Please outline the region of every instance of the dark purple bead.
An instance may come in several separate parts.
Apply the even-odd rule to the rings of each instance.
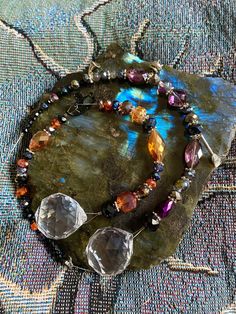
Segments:
[[[24,151],[23,157],[28,160],[31,160],[33,158],[33,154],[28,151],[26,151],[25,153]]]
[[[159,86],[158,89],[158,94],[161,95],[166,95],[167,91],[165,87],[163,86]]]
[[[179,107],[183,106],[186,102],[186,92],[184,90],[178,89],[176,90],[174,90],[168,97],[168,104],[173,107]]]
[[[174,203],[174,201],[170,199],[167,199],[167,200],[160,204],[158,208],[159,210],[159,216],[162,218],[164,218],[169,215],[170,212],[173,207]]]
[[[157,213],[153,212],[152,213],[146,214],[145,217],[144,226],[150,230],[150,231],[155,232],[159,227],[160,222],[160,218],[158,217]]]
[[[102,208],[101,206],[101,211],[103,215],[107,218],[112,218],[118,214],[117,208],[116,207],[114,203],[106,202],[108,203],[103,204]]]
[[[198,140],[193,140],[189,142],[185,148],[185,152],[184,154],[186,166],[189,168],[193,168],[198,164],[200,159],[202,156],[202,150],[201,145]]]
[[[153,168],[155,172],[162,172],[164,170],[164,166],[163,165],[158,163],[154,163],[154,168]]]
[[[156,119],[152,117],[148,118],[148,119],[144,121],[143,126],[143,130],[148,133],[154,128],[155,128],[156,124]]]
[[[132,83],[138,83],[136,84],[143,83],[145,82],[145,74],[146,74],[145,70],[141,69],[131,69],[127,70],[127,76],[128,80]]]
[[[202,130],[202,126],[200,125],[191,125],[187,127],[187,133],[191,136],[201,134]]]

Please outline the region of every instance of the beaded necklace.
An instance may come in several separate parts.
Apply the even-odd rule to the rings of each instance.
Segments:
[[[184,117],[184,124],[186,132],[190,140],[185,149],[184,156],[186,167],[181,178],[174,183],[173,188],[166,201],[159,205],[157,209],[144,217],[144,226],[134,234],[118,228],[110,227],[99,229],[91,236],[86,249],[88,263],[94,270],[102,275],[115,275],[121,273],[129,264],[133,250],[133,238],[145,229],[156,231],[162,219],[169,215],[170,211],[174,208],[174,204],[182,200],[181,193],[188,189],[195,174],[195,169],[202,155],[201,138],[212,156],[212,160],[216,166],[220,162],[209,146],[202,134],[202,129],[197,116],[187,101],[187,96],[184,90],[174,89],[170,84],[160,81],[158,74],[160,68],[159,64],[150,63],[150,71],[145,71],[139,68],[133,68],[123,69],[117,73],[119,79],[127,80],[131,84],[144,84],[157,85],[159,97],[167,97],[167,103],[169,107],[178,110]],[[31,201],[27,184],[27,170],[29,162],[37,151],[45,148],[48,144],[51,136],[62,124],[67,122],[70,116],[81,114],[84,108],[78,105],[72,105],[65,114],[53,118],[49,126],[33,135],[30,141],[29,147],[17,162],[17,172],[16,181],[18,186],[16,194],[20,201],[21,206],[26,213],[27,218],[31,219],[31,228],[35,230],[39,229],[47,238],[58,239],[67,237],[73,233],[83,224],[87,221],[87,215],[77,201],[66,195],[59,193],[51,195],[42,200],[41,204],[34,215],[31,209]],[[135,191],[131,192],[127,191],[119,194],[113,202],[106,203],[98,213],[89,213],[96,216],[101,214],[110,219],[119,213],[127,213],[133,211],[137,206],[137,202],[149,195],[150,191],[156,187],[156,181],[160,179],[160,174],[163,169],[163,163],[165,143],[155,128],[156,124],[155,118],[147,116],[146,109],[141,106],[135,107],[128,101],[121,102],[108,100],[99,101],[99,110],[107,112],[117,112],[122,115],[130,115],[132,122],[142,125],[143,129],[148,134],[148,150],[154,161],[153,174]],[[41,104],[29,121],[28,125],[23,129],[23,133],[28,133],[30,128],[39,115],[60,98],[72,92],[78,92],[81,83],[85,82],[89,84],[101,80],[109,80],[117,78],[111,75],[109,71],[103,70],[93,62],[87,74],[83,77],[83,82],[73,80],[70,85],[63,87],[56,93],[51,93],[47,101]],[[60,222],[63,227],[60,235],[53,233],[48,226],[58,219],[60,215]],[[63,214],[67,216],[69,212],[72,221],[69,228],[63,225]]]

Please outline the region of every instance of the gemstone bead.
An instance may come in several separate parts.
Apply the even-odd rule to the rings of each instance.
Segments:
[[[180,178],[182,179],[177,180],[174,185],[174,190],[179,191],[177,192],[182,192],[186,190],[190,187],[190,182],[187,178],[183,179],[185,178]]]
[[[145,81],[145,74],[146,74],[145,70],[141,69],[131,69],[127,70],[126,74],[127,78],[131,83],[140,84],[144,83]]]
[[[157,133],[156,129],[152,129],[148,140],[148,149],[150,154],[154,160],[155,161],[162,162],[164,157],[165,144],[162,138],[158,132]]]
[[[34,152],[42,149],[47,146],[50,138],[50,135],[45,131],[38,131],[37,133],[33,135],[32,139],[30,140],[29,149]]]
[[[185,177],[190,177],[191,178],[195,177],[195,175],[196,171],[194,169],[190,169],[186,168],[184,174]]]
[[[22,174],[26,174],[27,172],[27,168],[17,167],[17,174],[22,175]]]
[[[150,213],[146,215],[145,214],[145,219],[144,226],[150,230],[150,231],[155,232],[159,227],[159,226],[161,219],[158,215],[157,213],[153,212],[151,213]]]
[[[87,216],[83,209],[78,202],[69,196],[61,193],[57,193],[48,196],[42,200],[40,205],[35,214],[35,219],[39,230],[47,237],[56,240],[66,238],[76,231],[87,219]]]
[[[47,110],[49,106],[47,103],[43,103],[40,105],[40,109],[43,110]]]
[[[150,187],[148,188],[152,189],[156,188],[157,184],[156,181],[151,178],[149,178],[146,180],[146,184]]]
[[[143,198],[147,197],[150,193],[150,189],[148,185],[146,184],[141,185],[139,188],[138,188],[136,192],[135,192],[138,198]]]
[[[58,100],[59,100],[59,98],[57,94],[55,93],[51,93],[51,94],[49,99],[51,103],[52,101],[52,103]]]
[[[21,199],[20,206],[22,210],[24,210],[28,209],[31,205],[31,201],[29,197],[25,197]]]
[[[28,166],[29,164],[27,160],[25,159],[19,159],[17,162],[17,166],[23,168],[29,167]]]
[[[153,180],[157,181],[160,180],[161,176],[160,176],[159,172],[156,172],[154,171],[151,176]]]
[[[155,172],[162,172],[164,169],[164,165],[160,163],[154,163],[154,167],[153,168]]]
[[[141,106],[139,106],[137,107],[132,109],[132,111],[130,113],[131,118],[132,122],[133,122],[140,124],[144,124],[142,123],[146,120],[147,116],[146,109]]]
[[[185,118],[184,121],[186,124],[197,124],[198,122],[198,116],[193,112],[189,113],[188,113]]]
[[[51,122],[51,127],[55,129],[56,129],[60,128],[61,124],[59,120],[57,118],[53,118]]]
[[[25,186],[23,186],[19,188],[16,190],[16,197],[19,198],[28,194],[28,192],[29,192],[27,187]]]
[[[76,80],[72,80],[71,83],[71,87],[76,90],[77,89],[81,86],[80,85],[78,81]]]
[[[86,254],[89,265],[98,273],[103,276],[105,275],[114,276],[119,274],[123,272],[129,264],[133,253],[133,235],[127,231],[117,228],[107,227],[102,229],[98,229],[91,237],[86,248]]]
[[[118,111],[119,109],[120,104],[119,101],[116,100],[112,102],[114,103],[112,104],[113,108],[114,111]]]
[[[118,208],[121,212],[126,213],[133,211],[137,206],[137,199],[134,194],[135,193],[130,192],[126,191],[128,192],[124,192],[118,195],[116,199],[116,204]]]
[[[60,93],[62,96],[65,95],[67,95],[69,92],[69,88],[64,86],[64,87],[61,88]]]
[[[132,112],[133,107],[132,103],[128,101],[126,101],[122,102],[119,106],[119,110],[118,108],[119,113],[123,114],[121,115],[126,115],[130,114],[131,110]]]
[[[169,214],[173,207],[174,203],[174,201],[170,199],[168,199],[162,203],[158,206],[159,212],[159,216],[162,218],[164,218],[169,215]]]
[[[148,133],[150,133],[150,132],[154,127],[155,129],[156,123],[156,119],[152,117],[151,117],[147,119],[143,122],[143,130]]]
[[[197,135],[201,134],[202,130],[202,126],[198,124],[196,125],[191,125],[187,127],[187,133],[191,136]]]
[[[17,174],[15,180],[19,185],[23,185],[27,182],[28,178],[27,174]]]
[[[179,90],[174,90],[168,97],[168,104],[173,107],[182,107],[186,102],[186,92],[184,90],[178,89]]]
[[[107,218],[112,218],[118,214],[118,211],[114,203],[106,202],[108,203],[103,204],[102,208],[101,206],[101,211],[104,217],[105,216]]]
[[[104,101],[100,101],[99,104],[99,109],[103,111],[109,112],[113,111],[113,108],[112,101],[108,100]]]
[[[33,154],[31,152],[27,151],[25,153],[24,151],[23,157],[28,160],[31,160],[33,158]]]
[[[38,226],[37,226],[36,222],[32,222],[30,226],[33,231],[37,231],[38,230]]]
[[[193,168],[198,164],[200,159],[202,156],[202,150],[200,142],[197,140],[193,140],[189,142],[185,148],[185,152],[184,154],[186,166],[189,168]]]

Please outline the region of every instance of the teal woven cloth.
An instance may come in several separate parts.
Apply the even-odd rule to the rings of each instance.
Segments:
[[[24,219],[15,199],[13,179],[15,174],[14,161],[18,151],[11,151],[19,136],[21,119],[28,114],[28,108],[46,91],[51,89],[57,80],[69,73],[82,70],[112,42],[118,42],[126,51],[134,48],[146,60],[157,60],[181,70],[197,74],[220,76],[235,83],[235,24],[236,2],[232,0],[219,1],[215,0],[178,1],[168,0],[135,0],[65,1],[57,0],[29,1],[1,0],[0,5],[0,145],[1,160],[0,199],[0,305],[2,313],[183,313],[236,313],[235,284],[236,237],[235,212],[236,197],[235,192],[236,182],[235,167],[236,145],[235,141],[227,160],[212,176],[192,218],[192,223],[172,259],[168,260],[148,271],[127,272],[114,278],[101,278],[96,274],[80,271],[70,271],[57,262],[51,249],[46,246],[43,239],[30,230],[28,222]],[[132,45],[132,36],[139,31],[143,34],[142,38]],[[209,270],[214,270],[216,275],[211,275]]]

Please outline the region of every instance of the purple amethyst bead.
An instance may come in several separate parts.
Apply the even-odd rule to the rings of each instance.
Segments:
[[[159,209],[159,216],[162,218],[164,218],[169,215],[169,213],[171,210],[174,204],[174,201],[170,199],[167,199],[167,200],[160,204]]]
[[[178,89],[179,90],[174,90],[173,93],[170,94],[168,98],[168,104],[173,107],[182,107],[186,102],[186,92],[184,90]]]
[[[199,161],[202,156],[202,150],[201,145],[198,140],[193,140],[189,142],[185,148],[185,152],[184,154],[186,166],[191,169],[195,167],[199,162]]]
[[[146,74],[145,70],[141,69],[130,69],[126,71],[128,72],[127,73],[126,75],[128,79],[131,83],[144,83],[145,81],[145,74]]]

